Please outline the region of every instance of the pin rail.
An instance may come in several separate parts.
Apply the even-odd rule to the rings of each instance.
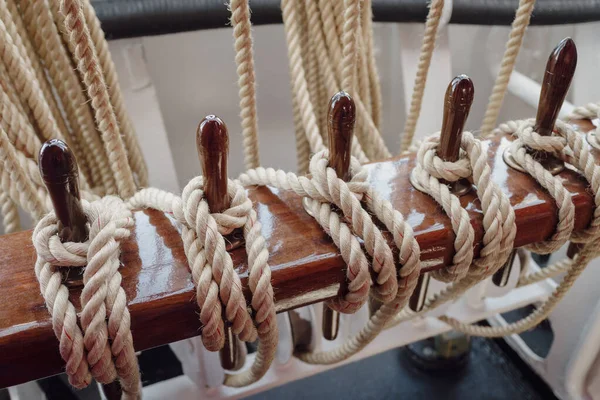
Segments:
[[[132,320],[132,329],[136,350],[141,350],[199,335],[201,329],[194,300],[195,294],[177,226],[172,217],[153,210],[134,212],[135,227],[130,238],[122,243],[121,272]],[[273,190],[268,188],[248,188],[249,196],[256,208],[270,252],[270,263],[277,311],[281,312],[335,297],[345,279],[345,266],[337,249],[315,221],[304,211],[301,198],[290,192]],[[3,305],[3,313],[0,319],[0,351],[4,358],[0,370],[0,388],[59,373],[64,370],[51,324],[34,272],[35,251],[31,242],[31,230],[0,237],[0,299]],[[413,228],[420,246],[424,272],[442,268],[450,263],[453,255],[454,236],[448,218],[432,199],[412,187],[408,178],[414,165],[414,154],[367,165],[370,184],[384,196],[402,213]],[[501,157],[510,139],[500,135],[486,142],[494,180],[507,193],[516,213],[518,233],[515,242],[516,248],[544,240],[553,233],[557,220],[557,209],[552,199],[533,179],[507,166]],[[593,210],[593,201],[584,179],[567,167],[560,175],[576,207],[575,230],[582,230],[589,224]],[[479,202],[472,192],[461,197],[461,204],[468,211],[476,236],[476,243],[480,243],[482,236],[482,216]],[[244,294],[249,298],[244,248],[232,250],[232,257],[244,287]],[[79,308],[80,288],[70,287],[70,299]],[[582,132],[591,128],[590,121],[581,123]],[[600,152],[592,150],[596,160],[600,161]]]

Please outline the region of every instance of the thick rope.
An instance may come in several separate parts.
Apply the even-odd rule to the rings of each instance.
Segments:
[[[68,34],[73,57],[81,74],[91,101],[98,127],[102,135],[110,162],[111,169],[115,177],[119,195],[124,198],[130,198],[135,192],[136,186],[133,177],[132,171],[129,167],[127,155],[114,110],[110,101],[109,94],[96,51],[91,38],[83,12],[83,7],[80,0],[60,0],[60,10],[65,16],[65,30]]]
[[[587,105],[583,106],[576,107],[571,114],[567,119],[569,120],[578,119],[587,119],[591,120],[600,119],[600,103],[588,103]],[[595,130],[588,132],[587,136],[589,144],[596,149],[600,149],[600,126],[597,126]]]
[[[90,374],[101,383],[109,383],[119,376],[124,399],[137,399],[142,388],[130,328],[130,317],[126,305],[126,297],[121,285],[119,253],[119,242],[129,236],[133,220],[123,201],[115,197],[106,197],[92,203],[83,202],[84,210],[89,222],[89,240],[83,243],[62,243],[58,236],[58,222],[54,213],[47,214],[37,225],[33,235],[33,242],[37,252],[36,273],[48,308],[51,314],[55,334],[60,341],[61,355],[67,363],[66,371],[72,384],[77,387],[84,387],[90,383]],[[62,284],[62,276],[57,267],[78,267],[85,266],[83,277],[84,286],[81,293],[81,331],[78,326],[74,309],[68,298],[68,288]]]
[[[257,168],[260,164],[258,134],[258,122],[256,106],[255,76],[251,33],[250,12],[248,0],[232,0],[229,6],[231,11],[231,23],[233,27],[234,45],[236,54],[235,59],[237,67],[238,80],[240,103],[242,122],[242,129],[246,168]]]
[[[18,208],[16,204],[5,191],[0,190],[0,213],[2,216],[2,225],[4,229],[4,234],[16,232],[21,229],[20,218],[18,212]]]
[[[401,138],[400,153],[406,151],[412,143],[420,113],[428,73],[437,37],[440,22],[444,5],[444,0],[432,0],[426,22],[424,35],[417,69],[409,112]]]
[[[290,0],[282,0],[281,5],[286,36],[288,44],[288,54],[292,87],[292,96],[296,96],[303,126],[312,152],[317,152],[324,149],[322,138],[320,134],[312,105],[310,101],[304,70],[301,57],[301,47],[299,43],[300,38],[299,25],[294,2]]]
[[[228,191],[231,201],[229,208],[220,213],[211,213],[204,197],[202,177],[195,177],[184,189],[181,198],[153,188],[141,190],[128,202],[131,208],[150,207],[172,213],[182,225],[182,237],[197,294],[197,302],[200,309],[200,321],[202,325],[202,340],[207,350],[216,351],[222,348],[224,343],[224,325],[221,309],[225,307],[225,317],[231,324],[233,332],[243,341],[253,341],[259,338],[259,349],[253,365],[239,374],[227,375],[224,384],[235,387],[246,386],[261,378],[267,371],[275,355],[278,334],[266,243],[261,233],[261,225],[244,189],[238,182],[229,181]],[[224,235],[243,227],[249,270],[249,286],[252,293],[251,306],[254,312],[253,317],[248,314],[239,276],[234,269],[230,255],[225,249]]]
[[[103,166],[100,160],[105,159],[101,142],[96,134],[94,121],[85,97],[79,84],[78,79],[62,43],[60,35],[57,29],[47,1],[43,0],[34,0],[23,3],[21,10],[25,24],[37,53],[48,70],[48,74],[65,109],[65,113],[73,134],[80,146],[86,149],[78,159],[84,161],[79,165],[86,166],[89,172],[91,186],[103,186],[103,177],[110,172],[105,161]],[[89,141],[90,136],[97,140]],[[115,189],[108,192],[113,193]]]
[[[519,122],[514,133],[517,138],[511,145],[511,153],[515,161],[543,186],[557,202],[559,219],[555,233],[550,240],[530,246],[537,252],[552,252],[559,248],[569,239],[577,243],[585,243],[582,249],[569,265],[564,278],[549,298],[540,305],[534,312],[518,321],[500,327],[483,327],[465,324],[445,316],[439,318],[456,329],[467,334],[489,337],[498,337],[522,332],[530,329],[548,317],[558,303],[562,299],[591,260],[597,255],[600,242],[600,168],[595,162],[583,137],[562,121],[557,121],[552,136],[542,136],[533,131],[534,119]],[[587,228],[581,232],[573,232],[573,218],[571,214],[574,206],[567,191],[567,204],[560,200],[565,196],[560,178],[551,175],[534,159],[526,152],[526,146],[534,150],[550,152],[576,168],[587,179],[594,197],[595,206],[592,220]],[[507,130],[507,127],[514,124],[501,125],[500,130]]]
[[[86,22],[93,42],[104,77],[109,94],[111,103],[115,113],[127,152],[131,168],[137,179],[138,186],[144,187],[148,185],[148,174],[145,162],[131,122],[126,112],[124,102],[117,77],[116,70],[108,48],[108,44],[105,38],[94,9],[89,0],[83,0],[82,4]]]
[[[364,241],[366,250],[373,262],[373,269],[376,274],[375,285],[375,296],[384,304],[357,336],[332,351],[313,353],[301,353],[297,355],[305,362],[323,364],[330,364],[350,357],[372,341],[398,311],[404,307],[416,285],[420,271],[419,256],[419,249],[410,226],[406,224],[401,214],[393,209],[390,203],[382,198],[365,184],[366,170],[360,167],[355,158],[352,162],[352,179],[347,183],[338,178],[333,170],[327,167],[327,151],[314,155],[311,161],[311,179],[284,172],[261,168],[248,171],[240,176],[240,182],[246,185],[268,185],[287,190],[293,190],[299,195],[308,197],[307,204],[311,213],[339,248],[343,258],[347,265],[348,293],[344,298],[339,298],[330,304],[337,310],[345,312],[354,312],[366,301],[368,293],[368,283],[364,279],[365,272],[368,276],[364,255],[354,236],[359,237]],[[393,235],[396,246],[400,249],[399,263],[404,266],[400,269],[398,285],[393,263],[390,271],[386,259],[390,257],[388,245],[382,237],[371,218],[362,207],[358,197],[366,199],[367,210],[376,215]],[[339,207],[347,222],[342,221],[332,209],[329,202]]]
[[[485,137],[489,135],[495,127],[506,92],[511,74],[515,66],[517,57],[522,46],[523,40],[534,8],[535,0],[520,0],[512,26],[511,30],[504,54],[501,62],[500,67],[485,113],[481,128],[481,136]]]
[[[3,192],[8,193],[13,202],[17,203],[36,219],[39,219],[48,211],[38,195],[33,183],[26,176],[20,165],[17,153],[15,149],[10,143],[7,135],[4,129],[0,128],[0,162],[2,166],[0,178],[0,187]]]

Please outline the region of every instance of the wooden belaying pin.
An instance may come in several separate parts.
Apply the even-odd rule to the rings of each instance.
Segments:
[[[229,148],[228,130],[225,124],[218,116],[210,115],[202,120],[198,126],[196,138],[197,150],[201,161],[204,180],[204,194],[211,213],[218,213],[227,209],[230,202],[228,191],[228,183],[227,168]],[[230,326],[226,324],[225,341],[224,347],[219,352],[222,368],[233,371],[238,370],[243,366],[245,361],[240,351],[239,339],[233,333]]]
[[[356,114],[356,109],[354,101],[347,92],[341,91],[333,96],[330,100],[328,108],[327,126],[328,130],[329,146],[329,166],[334,169],[338,177],[346,182],[350,177],[351,146],[353,137]],[[339,330],[339,313],[325,305],[323,311],[322,325],[324,338],[328,340],[333,340],[337,337]]]
[[[564,38],[556,47],[550,55],[547,62],[541,90],[534,128],[534,131],[543,136],[551,135],[557,118],[570,86],[577,64],[577,50],[575,44],[571,38]],[[531,155],[547,169],[553,175],[560,173],[564,168],[563,161],[545,152],[532,150]],[[508,282],[516,254],[516,248],[511,254],[506,264],[493,275],[492,279],[493,283],[500,287],[504,287]],[[522,172],[525,170],[512,159],[509,149],[504,152],[504,160],[510,166]]]
[[[462,74],[455,77],[448,86],[445,94],[444,103],[444,110],[442,126],[440,134],[440,144],[437,153],[440,158],[445,161],[453,162],[459,160],[460,149],[462,134],[474,97],[474,86],[472,80],[467,76]],[[430,278],[428,273],[424,273],[420,275],[416,288],[409,301],[409,306],[411,310],[418,312],[422,310],[426,301],[429,282]],[[451,192],[457,196],[461,196],[469,192],[471,188],[471,183],[466,179],[461,179],[454,182],[443,182],[449,184]]]
[[[50,139],[42,145],[39,154],[39,168],[40,174],[49,194],[58,222],[58,234],[62,242],[85,242],[88,238],[87,220],[81,204],[78,177],[79,173],[76,158],[66,143],[58,139]],[[102,389],[105,396],[108,400],[120,399],[122,395],[122,390],[118,380],[108,384],[103,384]],[[72,268],[65,268],[67,286],[78,286],[83,284],[80,270]]]
[[[58,139],[52,139],[44,143],[40,150],[39,157],[39,168],[42,179],[48,191],[58,220],[60,241],[81,242],[86,241],[88,236],[86,224],[86,218],[81,205],[78,181],[78,166],[74,155],[65,142]]]
[[[440,135],[440,144],[438,150],[438,155],[442,160],[452,162],[458,161],[459,157],[462,134],[474,97],[474,86],[472,80],[467,76],[462,74],[455,77],[448,86],[445,94],[443,119]],[[449,183],[452,192],[459,197],[467,193],[471,188],[470,182],[466,179],[461,179],[457,181]]]
[[[576,69],[577,61],[577,50],[574,41],[570,38],[565,38],[558,44],[550,55],[547,62],[541,90],[534,128],[534,131],[543,136],[547,136],[551,135],[557,118],[566,96]],[[551,173],[555,175],[561,172],[564,168],[564,164],[561,160],[546,152],[531,150],[531,155],[547,169]],[[504,158],[507,164],[520,171],[525,171],[512,158],[509,151],[505,151]]]

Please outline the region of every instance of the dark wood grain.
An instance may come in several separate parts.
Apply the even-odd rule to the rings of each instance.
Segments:
[[[354,101],[349,94],[343,91],[336,93],[331,99],[329,103],[327,123],[330,155],[329,160],[329,166],[335,170],[338,177],[346,181],[349,179],[349,170],[351,155],[351,146],[354,134],[354,130],[356,115],[356,109]]]
[[[226,124],[217,116],[209,115],[200,122],[196,135],[197,151],[201,161],[204,180],[204,194],[210,211],[214,213],[222,212],[228,208],[230,201],[228,193],[228,168],[229,140]],[[239,369],[243,366],[243,362],[237,337],[233,334],[230,324],[226,323],[225,343],[219,354],[222,367],[226,370],[234,371]]]
[[[459,75],[451,81],[445,93],[442,126],[440,134],[440,145],[438,151],[438,156],[443,160],[451,162],[458,161],[462,134],[474,97],[474,88],[472,80],[467,75]]]
[[[338,177],[346,182],[350,177],[350,171],[351,149],[354,131],[356,116],[356,109],[354,101],[350,95],[344,91],[340,91],[333,96],[329,101],[327,124],[329,143],[329,166],[334,169]],[[322,327],[323,337],[328,340],[336,340],[339,330],[340,314],[329,307],[325,306],[323,310],[322,321]]]
[[[81,205],[78,181],[78,167],[74,154],[62,140],[52,139],[44,143],[40,150],[39,157],[39,168],[42,179],[47,189],[59,223],[59,235],[62,241],[82,242],[86,240],[88,235],[86,225],[87,221]]]
[[[534,130],[540,134],[546,136],[551,134],[560,110],[569,89],[577,64],[577,50],[574,41],[570,38],[564,38],[557,46],[550,55],[548,59],[542,85]]]
[[[445,93],[444,100],[442,125],[440,133],[440,142],[437,153],[440,158],[445,161],[453,162],[459,159],[462,136],[462,133],[474,99],[474,86],[472,80],[466,75],[462,74],[455,77],[449,84]],[[421,311],[425,304],[430,280],[429,274],[425,273],[420,276],[414,291],[412,293],[408,304],[411,310],[417,312]],[[456,181],[450,182],[443,179],[440,182],[449,186],[451,192],[458,197],[465,195],[471,190],[472,186],[471,182],[467,179],[463,178]]]
[[[44,143],[40,150],[39,157],[39,168],[42,179],[49,193],[58,222],[58,234],[62,241],[83,242],[88,239],[87,221],[81,204],[78,177],[79,171],[75,156],[66,143],[58,139],[51,139]],[[120,399],[122,395],[122,389],[118,380],[111,383],[102,385],[102,390],[106,398],[110,400]],[[81,274],[81,268],[65,268],[62,272],[68,286],[82,285]]]
[[[201,329],[194,291],[180,236],[178,224],[168,215],[152,210],[134,212],[135,224],[131,237],[122,243],[122,282],[132,319],[132,331],[136,350],[142,350],[198,335]],[[345,265],[335,245],[303,208],[301,198],[288,192],[265,187],[247,189],[257,212],[269,250],[276,309],[279,312],[332,298],[338,294],[341,282],[345,282]],[[0,236],[0,300],[3,305],[0,320],[0,351],[3,357],[0,366],[0,388],[61,372],[64,368],[58,350],[58,344],[51,327],[51,322],[34,274],[35,251],[31,242],[31,231]],[[413,228],[421,249],[421,258],[424,273],[450,264],[453,254],[454,236],[449,219],[431,198],[413,188],[409,181],[409,175],[414,166],[414,154],[367,165],[369,184],[391,202]],[[493,179],[507,195],[515,209],[517,229],[515,247],[545,240],[553,234],[557,221],[557,208],[549,195],[527,175],[510,168],[503,162],[502,154],[512,140],[506,137],[498,137],[486,142]],[[566,169],[559,174],[575,205],[575,230],[587,228],[591,218],[593,203],[586,180],[570,169]],[[482,216],[480,204],[472,191],[459,199],[468,213],[475,232],[475,254],[479,253],[482,236]],[[239,248],[231,253],[236,270],[240,276],[246,298],[251,298],[248,288],[245,249]],[[70,297],[75,307],[79,307],[79,288],[72,288]],[[600,153],[593,151],[599,162]]]
[[[229,148],[229,140],[227,128],[224,122],[218,117],[213,115],[209,115],[202,120],[197,129],[196,138],[197,150],[201,160],[204,179],[204,189],[207,203],[211,212],[222,212],[228,207],[230,200],[228,194],[228,176],[227,171]]]

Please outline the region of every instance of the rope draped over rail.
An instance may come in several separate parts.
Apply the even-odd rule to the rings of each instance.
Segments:
[[[0,105],[0,159],[2,163],[0,205],[6,230],[20,229],[17,204],[38,221],[32,237],[38,255],[35,270],[71,384],[82,389],[94,379],[105,384],[119,378],[124,398],[139,398],[142,389],[119,267],[120,242],[130,234],[132,209],[153,208],[173,215],[179,226],[196,293],[203,345],[212,352],[224,347],[226,325],[243,341],[259,340],[258,352],[251,367],[236,374],[227,374],[224,384],[235,387],[249,385],[265,375],[274,357],[278,337],[268,252],[258,218],[244,186],[270,186],[303,196],[307,210],[336,244],[347,266],[343,293],[327,305],[338,312],[354,313],[372,296],[382,304],[358,334],[329,352],[297,352],[299,359],[312,364],[329,364],[345,360],[365,347],[385,328],[424,313],[456,297],[499,270],[512,252],[516,233],[514,210],[504,192],[491,180],[486,147],[469,132],[463,132],[458,161],[444,161],[438,156],[439,134],[426,139],[418,147],[417,163],[411,178],[414,185],[435,199],[449,217],[456,235],[453,265],[433,275],[451,285],[428,300],[420,313],[411,312],[406,306],[421,273],[420,250],[411,227],[384,196],[368,185],[364,162],[391,156],[381,136],[381,95],[374,55],[370,1],[281,0],[288,46],[299,173],[310,172],[310,177],[259,166],[257,113],[249,2],[231,1],[246,166],[251,168],[227,185],[230,202],[223,212],[210,211],[202,176],[191,179],[180,196],[147,186],[147,171],[130,123],[126,115],[113,64],[92,7],[87,0],[0,0]],[[503,328],[474,327],[444,316],[439,319],[466,333],[493,336],[522,332],[547,317],[596,253],[600,237],[600,172],[584,140],[560,120],[552,136],[537,135],[530,120],[502,124],[496,134],[514,134],[511,152],[518,163],[555,198],[559,211],[557,230],[549,241],[531,246],[537,252],[552,252],[569,240],[586,244],[573,261],[559,263],[546,272],[520,276],[520,286],[563,272],[568,273],[551,297],[529,317]],[[53,137],[64,138],[81,162],[83,205],[90,237],[83,243],[61,242],[58,223],[35,161],[43,140]],[[352,145],[349,180],[343,180],[329,164],[326,105],[330,94],[342,89],[351,92],[357,107],[357,140]],[[563,184],[525,151],[525,147],[549,152],[576,168],[589,182],[596,206],[592,223],[584,232],[573,233],[574,206]],[[432,1],[402,149],[411,145],[444,1]],[[479,258],[473,257],[474,236],[468,215],[446,184],[472,177],[482,207],[484,234]],[[489,109],[497,115],[505,78],[511,71],[535,2],[521,1]],[[248,261],[250,308],[244,300],[240,280],[225,245],[225,236],[237,229],[243,230]],[[80,317],[71,301],[59,267],[84,267]],[[575,110],[576,117],[597,118],[600,108],[596,103]],[[388,244],[378,222],[393,236]],[[600,148],[594,134],[591,146]]]

